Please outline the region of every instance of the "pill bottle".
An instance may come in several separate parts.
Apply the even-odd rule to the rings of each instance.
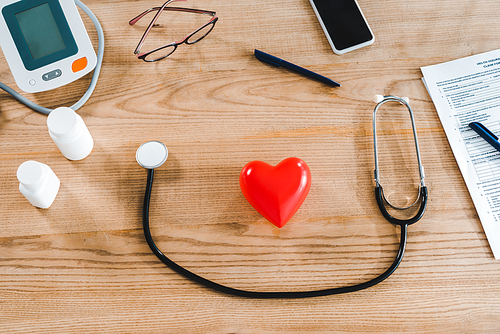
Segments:
[[[50,136],[53,140],[63,155],[70,160],[79,160],[83,159],[89,155],[93,149],[94,141],[81,116],[71,109],[66,107],[61,107],[52,111],[47,118],[47,124]]]
[[[60,186],[60,181],[49,166],[35,161],[27,161],[20,165],[17,171],[17,177],[20,183],[19,188],[20,192],[26,197],[31,204],[37,207],[45,209],[50,207],[54,201]]]

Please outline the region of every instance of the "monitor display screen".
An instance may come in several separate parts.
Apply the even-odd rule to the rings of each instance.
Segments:
[[[44,3],[35,7],[16,13],[15,17],[18,23],[23,36],[33,59],[36,60],[62,50],[66,48],[63,38],[48,3]]]

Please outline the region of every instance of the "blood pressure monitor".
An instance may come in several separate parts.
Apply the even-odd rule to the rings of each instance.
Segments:
[[[27,93],[33,93],[50,90],[63,86],[80,78],[94,69],[98,60],[77,8],[73,0],[0,0],[0,45],[18,87]]]

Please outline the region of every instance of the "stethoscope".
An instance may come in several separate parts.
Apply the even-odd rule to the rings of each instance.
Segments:
[[[389,268],[378,276],[366,282],[349,286],[336,288],[318,290],[293,292],[288,291],[280,292],[264,292],[243,290],[225,286],[200,276],[175,263],[162,253],[156,245],[152,237],[149,224],[149,210],[154,174],[154,170],[159,167],[168,159],[168,149],[164,144],[158,141],[149,141],[141,145],[136,152],[137,163],[148,170],[143,209],[143,229],[146,240],[151,250],[162,262],[175,271],[189,279],[221,292],[242,297],[259,298],[300,298],[315,297],[347,293],[362,290],[373,286],[385,280],[397,269],[402,260],[406,245],[408,226],[415,223],[422,218],[427,204],[427,189],[424,183],[424,173],[421,161],[413,113],[407,99],[393,96],[384,96],[376,95],[377,104],[373,113],[373,127],[375,162],[375,196],[379,207],[384,217],[391,223],[401,227],[399,248],[395,259]],[[409,206],[401,208],[390,204],[384,195],[380,180],[378,161],[376,126],[376,112],[386,102],[398,102],[406,106],[410,114],[413,130],[420,175],[419,194],[414,203]],[[414,207],[417,203],[421,203],[418,212],[410,219],[397,219],[387,212],[386,204],[397,210],[404,210]]]

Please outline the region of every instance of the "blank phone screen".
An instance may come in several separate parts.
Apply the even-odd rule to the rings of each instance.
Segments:
[[[357,5],[354,0],[313,0],[314,3],[336,49],[341,50],[369,41],[374,39]]]

